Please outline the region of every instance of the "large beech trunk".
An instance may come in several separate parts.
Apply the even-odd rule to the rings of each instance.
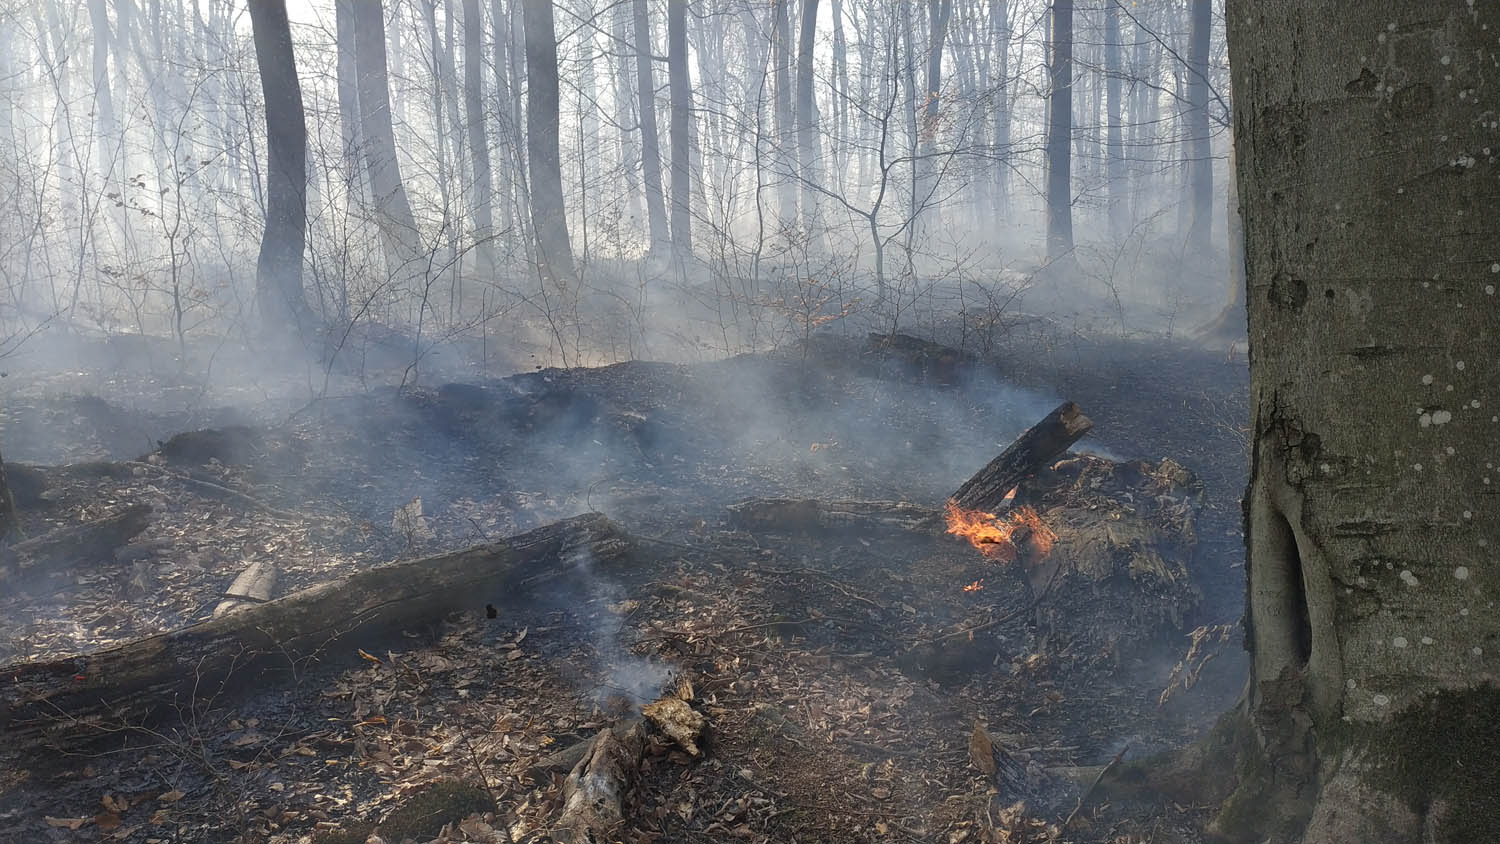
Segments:
[[[1231,786],[1213,830],[1229,841],[1452,843],[1493,840],[1500,780],[1499,714],[1500,568],[1493,564],[1500,514],[1490,462],[1500,451],[1500,369],[1495,291],[1500,275],[1500,216],[1493,213],[1496,179],[1494,116],[1500,108],[1494,35],[1500,26],[1497,4],[1393,0],[1372,16],[1328,0],[1229,0],[1227,14],[1248,279],[1254,445],[1247,505],[1250,675],[1242,702],[1204,742],[1178,757],[1177,771],[1148,771],[1169,786],[1206,796],[1204,786]]]
[[[503,541],[456,552],[378,567],[262,604],[247,606],[203,623],[85,655],[38,663],[17,664],[0,668],[0,726],[13,750],[48,741],[69,745],[147,724],[187,717],[210,700],[221,702],[228,691],[291,683],[316,664],[344,662],[361,648],[371,652],[407,631],[433,627],[454,611],[482,611],[488,600],[498,604],[539,581],[566,575],[574,564],[605,568],[626,558],[631,546],[627,536],[605,517],[591,513],[558,522]]]

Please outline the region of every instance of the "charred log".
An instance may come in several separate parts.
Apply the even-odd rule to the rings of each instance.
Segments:
[[[180,433],[158,444],[158,452],[168,463],[186,465],[203,465],[215,460],[224,464],[252,464],[264,451],[260,435],[252,428],[245,426],[227,426],[222,428],[197,430]]]
[[[614,840],[613,835],[624,822],[624,803],[638,772],[645,749],[642,725],[637,722],[619,736],[611,729],[602,730],[589,745],[586,753],[569,774],[563,786],[564,804],[562,812],[551,833],[551,840],[560,844],[584,844],[590,842]]]
[[[1003,507],[1007,496],[1020,482],[1039,471],[1065,452],[1075,442],[1092,428],[1093,422],[1073,402],[1065,402],[1019,437],[999,455],[962,485],[951,497],[954,504],[963,509],[995,512]]]
[[[151,508],[144,504],[135,504],[109,516],[54,530],[40,536],[14,544],[5,552],[6,560],[0,567],[0,581],[15,577],[24,581],[66,572],[78,566],[113,558],[114,551],[128,543],[148,527]]]
[[[264,688],[292,681],[319,663],[341,664],[359,648],[373,649],[400,639],[401,631],[433,627],[451,613],[483,607],[485,598],[518,593],[536,581],[557,576],[586,556],[594,568],[620,564],[632,548],[628,536],[602,515],[589,514],[558,522],[507,540],[451,553],[379,567],[178,630],[85,655],[39,663],[15,664],[0,670],[0,727],[15,748],[30,749],[44,742],[74,744],[185,713],[248,687]]]

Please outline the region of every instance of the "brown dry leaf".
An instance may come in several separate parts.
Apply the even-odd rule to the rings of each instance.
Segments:
[[[523,651],[516,649],[517,650],[512,650],[507,653],[507,660],[512,661],[522,658],[525,655]]]
[[[159,801],[165,803],[174,803],[180,800],[185,796],[185,792],[177,789],[173,789],[158,796]]]
[[[982,772],[991,777],[997,773],[997,765],[995,760],[993,742],[982,724],[976,720],[969,742],[969,753],[971,763]]]
[[[112,812],[106,812],[95,815],[94,822],[99,829],[106,832],[117,829],[121,824],[121,819],[119,815]]]
[[[65,828],[71,830],[77,830],[90,821],[90,818],[60,818],[47,816],[43,818],[49,826],[56,828]]]

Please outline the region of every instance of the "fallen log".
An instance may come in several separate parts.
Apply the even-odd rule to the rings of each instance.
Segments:
[[[269,602],[273,596],[279,573],[277,567],[273,563],[262,561],[253,563],[241,572],[226,590],[225,596],[216,607],[213,613],[214,618],[251,606]]]
[[[563,785],[563,809],[550,834],[551,841],[561,844],[583,844],[587,842],[615,840],[613,835],[624,822],[624,802],[637,773],[645,750],[642,726],[638,721],[621,735],[608,728],[601,731],[589,745],[588,751],[569,774]]]
[[[12,576],[26,579],[52,575],[80,564],[92,563],[113,557],[115,550],[128,543],[148,527],[151,508],[145,504],[135,504],[109,516],[59,528],[37,537],[16,543],[5,550],[6,564],[0,564],[0,581]]]
[[[588,514],[564,520],[506,540],[451,553],[378,567],[177,630],[80,656],[0,667],[0,728],[13,748],[27,749],[42,742],[76,744],[174,716],[185,717],[211,699],[221,703],[232,692],[290,683],[318,664],[343,664],[361,648],[371,650],[400,641],[403,630],[431,628],[452,612],[483,609],[487,600],[500,603],[538,580],[568,573],[578,564],[601,570],[627,559],[632,545],[627,535],[601,514]]]
[[[950,498],[953,503],[963,509],[996,512],[1003,508],[1006,497],[1023,480],[1041,469],[1060,455],[1092,428],[1093,422],[1073,402],[1064,402],[1019,437],[999,455],[963,484]]]

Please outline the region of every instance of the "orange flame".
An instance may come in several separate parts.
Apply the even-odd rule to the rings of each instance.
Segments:
[[[963,509],[950,500],[946,508],[947,533],[962,537],[987,557],[1006,561],[1016,560],[1020,553],[1013,539],[1015,532],[1023,526],[1029,529],[1029,538],[1032,546],[1040,556],[1049,553],[1058,536],[1042,522],[1038,514],[1031,507],[1023,506],[1002,516],[982,511]]]
[[[970,584],[963,587],[963,591],[967,593],[971,593],[983,590],[984,588],[982,577],[981,579],[977,580]]]

